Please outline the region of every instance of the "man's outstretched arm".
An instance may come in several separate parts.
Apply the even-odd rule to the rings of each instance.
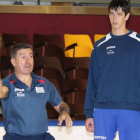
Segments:
[[[7,88],[9,87],[3,86],[1,78],[1,73],[0,76],[0,99],[2,99],[6,97],[8,93],[9,89]]]

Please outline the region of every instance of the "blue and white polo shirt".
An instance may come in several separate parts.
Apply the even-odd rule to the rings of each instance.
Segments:
[[[4,112],[4,126],[7,133],[12,134],[16,134],[24,136],[31,136],[38,135],[44,133],[48,130],[48,121],[46,107],[46,103],[49,102],[52,106],[56,106],[60,104],[62,100],[59,94],[53,84],[51,83],[46,79],[42,77],[35,75],[32,72],[31,75],[33,80],[31,86],[30,90],[27,85],[20,81],[15,75],[15,73],[13,73],[2,80],[3,85],[8,87],[9,88],[9,92],[6,98],[2,99],[2,103]]]

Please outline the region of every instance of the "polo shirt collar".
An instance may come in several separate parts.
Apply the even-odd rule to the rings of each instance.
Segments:
[[[20,83],[24,83],[18,79],[15,74],[15,71],[13,71],[13,73],[11,75],[11,81]],[[36,83],[37,81],[33,72],[31,72],[32,79],[32,83]]]

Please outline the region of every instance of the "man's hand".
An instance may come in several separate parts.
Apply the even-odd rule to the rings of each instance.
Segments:
[[[65,120],[66,127],[70,128],[73,124],[73,122],[70,116],[67,111],[61,111],[58,119],[58,125],[61,126],[63,121]]]
[[[58,125],[61,126],[63,121],[65,121],[66,127],[70,128],[71,127],[73,123],[71,118],[69,114],[66,110],[70,110],[68,105],[64,102],[61,102],[59,105],[55,106],[54,107],[56,111],[60,113],[58,120]]]
[[[88,132],[94,132],[94,122],[93,118],[88,118],[85,123],[86,129]]]

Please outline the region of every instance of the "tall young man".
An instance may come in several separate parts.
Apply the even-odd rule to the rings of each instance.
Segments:
[[[109,5],[108,9],[109,13],[109,17],[111,25],[112,31],[103,38],[95,43],[93,53],[92,51],[90,63],[88,83],[87,87],[85,103],[85,109],[86,121],[85,125],[88,132],[94,132],[94,140],[113,140],[118,129],[119,135],[120,140],[140,140],[140,35],[130,30],[126,29],[126,22],[129,18],[130,14],[130,3],[126,0],[112,0]]]
[[[60,113],[58,126],[59,125],[61,125],[63,120],[65,120],[67,128],[72,126],[72,121],[69,115],[69,108],[66,103],[63,102],[56,89],[52,83],[51,83],[46,79],[42,77],[33,74],[32,72],[34,63],[33,56],[33,50],[31,46],[27,44],[18,44],[13,47],[11,53],[11,63],[13,64],[14,68],[14,72],[10,75],[9,75],[1,81],[0,82],[0,97],[2,102],[4,113],[4,126],[6,131],[6,135],[3,138],[3,140],[54,140],[54,137],[47,133],[48,128],[46,107],[46,103],[48,102],[52,104],[56,110]]]

